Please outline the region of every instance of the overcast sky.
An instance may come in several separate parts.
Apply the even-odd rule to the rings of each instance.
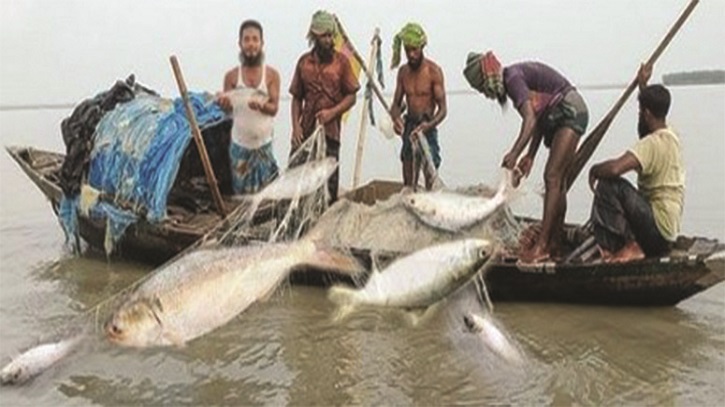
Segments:
[[[443,67],[449,91],[467,88],[461,73],[467,52],[494,49],[504,65],[523,60],[540,60],[557,68],[577,85],[624,83],[631,80],[639,63],[648,57],[690,0],[488,0],[402,1],[344,0],[338,1],[144,0],[0,0],[0,105],[51,103],[74,103],[108,87],[117,79],[135,73],[138,79],[168,97],[177,96],[177,91],[168,59],[171,54],[178,55],[190,90],[220,91],[224,72],[237,62],[237,28],[243,19],[256,18],[265,26],[267,62],[278,68],[282,76],[283,94],[287,90],[296,59],[308,47],[305,37],[312,13],[321,7],[338,14],[360,52],[367,57],[370,38],[375,27],[381,28],[387,85],[391,87],[393,74],[388,69],[392,36],[408,21],[416,21],[422,24],[430,39],[425,53]],[[702,0],[656,66],[655,77],[660,78],[663,73],[703,69],[725,69],[725,0]]]

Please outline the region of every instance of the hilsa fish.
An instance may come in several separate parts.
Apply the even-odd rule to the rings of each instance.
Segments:
[[[281,174],[257,193],[249,195],[236,195],[232,199],[248,201],[249,205],[245,207],[240,205],[239,211],[243,210],[242,222],[248,222],[252,220],[257,209],[262,202],[266,200],[282,200],[293,199],[309,195],[325,185],[328,179],[338,167],[338,163],[336,159],[332,157],[326,157],[320,160],[314,160],[287,170]],[[231,219],[235,215],[230,215]]]
[[[513,343],[489,317],[482,316],[468,311],[463,317],[464,323],[467,329],[478,336],[483,344],[497,355],[512,364],[520,365],[523,361],[522,353],[519,350]]]
[[[84,334],[52,343],[41,344],[30,349],[15,358],[0,371],[0,383],[7,385],[21,384],[40,374],[65,357],[72,353],[85,337]]]
[[[403,204],[423,222],[433,227],[451,232],[457,232],[473,225],[486,219],[511,198],[515,190],[512,184],[512,172],[504,169],[504,175],[494,196],[487,198],[444,191],[413,193],[403,197]]]
[[[258,301],[268,299],[296,266],[310,265],[323,269],[332,269],[358,273],[364,270],[354,258],[335,251],[318,247],[311,239],[303,239],[292,243],[275,243],[198,251],[190,253],[158,271],[150,278],[142,283],[111,316],[104,326],[107,338],[110,342],[120,345],[134,347],[165,346],[171,345],[180,346],[223,325]]]
[[[490,241],[481,239],[464,239],[428,247],[396,260],[382,271],[373,270],[372,274],[362,290],[339,286],[334,286],[329,289],[328,298],[339,305],[352,305],[363,304],[381,306],[409,308],[425,308],[443,299],[467,283],[483,266],[493,253],[494,247]]]

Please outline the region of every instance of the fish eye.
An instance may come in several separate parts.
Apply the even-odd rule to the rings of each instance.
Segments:
[[[486,250],[485,249],[481,249],[479,252],[479,256],[482,257],[482,258],[487,256],[488,254]]]
[[[119,335],[123,333],[123,330],[120,328],[115,324],[111,324],[110,327],[111,333],[113,333],[115,335]]]
[[[472,319],[467,315],[466,315],[463,317],[465,326],[469,329],[473,329],[474,326],[473,323]]]

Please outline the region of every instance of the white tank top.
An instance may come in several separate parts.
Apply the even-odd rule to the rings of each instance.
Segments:
[[[263,103],[269,97],[266,81],[266,66],[262,65],[262,75],[260,83],[257,87],[246,86],[244,82],[241,66],[238,69],[238,73],[237,86],[229,93],[233,108],[233,119],[232,138],[234,142],[248,149],[258,149],[272,140],[273,132],[273,116],[267,115],[255,110],[250,109],[248,104],[250,100],[256,99]]]

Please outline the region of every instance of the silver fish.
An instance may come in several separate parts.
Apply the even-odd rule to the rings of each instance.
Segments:
[[[428,247],[396,260],[381,272],[374,270],[364,288],[357,290],[340,286],[331,287],[328,294],[330,300],[341,305],[368,304],[372,305],[411,308],[420,308],[427,307],[441,300],[468,282],[493,254],[493,243],[482,239],[464,239]]]
[[[75,337],[63,340],[58,342],[39,345],[28,350],[12,360],[9,364],[4,367],[0,373],[0,382],[5,385],[10,384],[21,384],[43,372],[73,351],[85,336],[80,335]]]
[[[246,207],[240,206],[240,210],[244,211],[241,217],[242,222],[247,222],[251,221],[257,209],[262,202],[266,200],[278,200],[293,199],[308,195],[322,187],[337,168],[338,164],[336,160],[332,157],[325,157],[324,159],[312,161],[287,170],[257,193],[250,195],[237,195],[232,199],[239,200],[245,200],[251,203]],[[233,213],[230,217],[234,217]]]
[[[280,243],[195,251],[160,270],[138,287],[114,313],[105,325],[106,336],[113,343],[125,346],[139,347],[172,345],[183,346],[186,342],[205,334],[226,323],[257,301],[268,298],[296,266],[311,264],[321,268],[360,271],[360,267],[355,259],[335,252],[318,248],[312,241],[303,239],[293,243]]]
[[[443,191],[415,193],[404,196],[403,203],[409,209],[423,222],[429,225],[446,231],[455,232],[473,225],[486,219],[511,198],[513,190],[510,171],[505,171],[504,175],[494,196],[487,198]]]
[[[522,355],[518,348],[514,345],[512,340],[508,338],[490,318],[468,312],[463,317],[466,328],[471,332],[477,334],[483,343],[494,353],[510,363],[514,364],[518,364],[522,363],[523,359]]]

